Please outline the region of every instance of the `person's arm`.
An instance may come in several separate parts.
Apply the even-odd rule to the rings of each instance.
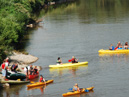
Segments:
[[[77,90],[80,91],[80,88],[78,86]]]
[[[75,91],[74,86],[73,87],[73,91]]]
[[[46,85],[46,81],[43,77],[43,81],[45,82]]]

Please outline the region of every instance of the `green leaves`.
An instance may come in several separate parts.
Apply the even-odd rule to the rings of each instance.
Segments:
[[[0,62],[3,61],[3,60],[7,54],[8,51],[12,50],[14,44],[19,42],[20,39],[22,39],[25,33],[25,25],[29,23],[29,20],[31,20],[33,15],[32,14],[33,10],[34,12],[35,10],[40,8],[40,6],[44,4],[44,0],[0,0]]]

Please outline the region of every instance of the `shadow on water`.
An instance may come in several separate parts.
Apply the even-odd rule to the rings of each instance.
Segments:
[[[69,74],[69,73],[72,74],[73,77],[76,77],[76,74],[77,70],[84,68],[83,69],[85,68],[86,70],[88,67],[88,65],[84,65],[80,66],[76,66],[65,68],[50,68],[49,70],[51,75],[52,73],[54,78],[54,75],[56,77],[57,76],[61,77],[61,76]]]

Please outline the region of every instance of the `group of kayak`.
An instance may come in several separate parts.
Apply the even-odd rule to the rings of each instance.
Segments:
[[[23,79],[27,78],[29,79],[33,79],[39,76],[39,74],[38,70],[36,66],[33,68],[32,65],[30,65],[24,68],[24,70],[26,73],[27,74],[22,74],[22,77],[21,74],[19,74],[17,70],[18,68],[18,64],[14,64],[13,66],[12,64],[12,71],[13,71],[15,75],[12,79],[11,77],[11,80]],[[81,65],[88,64],[88,62],[78,62],[78,58],[77,60],[73,55],[72,58],[67,61],[71,63],[62,63],[62,61],[60,57],[58,57],[56,66],[61,66],[65,67],[72,66]],[[62,94],[62,96],[66,96],[79,94],[91,91],[91,89],[92,91],[94,87],[86,88],[79,88],[77,82],[73,87],[71,91],[66,93]],[[38,82],[33,82],[33,84],[30,80],[31,84],[27,85],[27,88],[30,88],[28,89],[32,88],[40,86],[40,87],[53,82],[54,81],[53,79],[49,80],[46,80],[41,74]],[[6,67],[5,63],[3,63],[2,68],[3,69],[7,68]],[[21,83],[20,82],[21,80],[17,82]]]
[[[115,47],[111,44],[109,48],[109,50],[118,50],[125,49],[129,49],[128,42],[125,42],[125,45],[123,47],[120,41],[116,44],[118,45]]]
[[[78,58],[77,60],[73,55],[72,58],[67,61],[71,63],[62,63],[62,61],[60,57],[57,58],[57,62],[56,63],[58,64],[54,65],[49,65],[50,68],[51,66],[54,67],[54,66],[59,67],[66,67],[80,65],[85,65],[89,63],[87,62],[78,62]],[[66,93],[65,93],[61,95],[65,97],[66,96],[67,96],[79,94],[86,93],[93,90],[94,87],[84,88],[79,88],[78,84],[76,83],[70,91]],[[55,80],[46,80],[42,77],[44,76],[40,76],[39,82],[37,82],[27,85],[28,89],[31,88],[32,88],[44,85],[48,84],[53,82]]]

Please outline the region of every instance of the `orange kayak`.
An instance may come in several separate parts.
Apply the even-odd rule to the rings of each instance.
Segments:
[[[86,90],[88,90],[88,93],[89,92],[93,90],[94,87],[91,87],[87,88],[83,88],[82,91],[78,91],[68,92],[61,95],[64,97],[74,95],[85,93],[87,92]]]
[[[32,87],[41,86],[45,85],[45,82],[36,82],[34,83],[26,86],[29,88]],[[47,80],[46,83],[47,84],[51,83],[55,80]]]

